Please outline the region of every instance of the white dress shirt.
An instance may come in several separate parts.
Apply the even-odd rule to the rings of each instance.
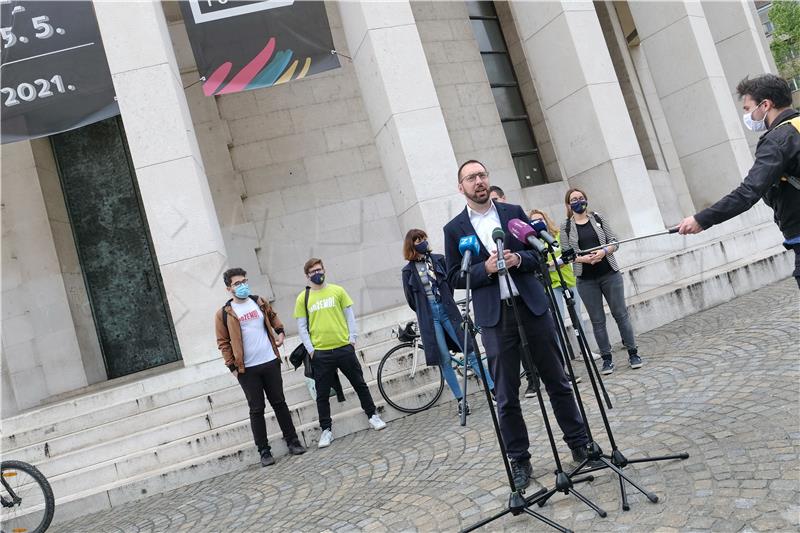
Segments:
[[[495,228],[501,227],[499,214],[493,201],[490,200],[491,208],[484,213],[480,213],[467,206],[467,209],[470,221],[478,237],[488,252],[496,250],[496,246],[492,239],[492,233]],[[500,299],[504,300],[509,298],[508,285],[504,275],[499,275],[500,293]],[[518,296],[519,293],[513,279],[509,277],[511,284],[511,288],[513,296]]]

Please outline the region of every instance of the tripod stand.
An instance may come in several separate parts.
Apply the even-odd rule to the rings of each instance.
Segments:
[[[626,458],[618,448],[601,397],[600,388],[610,408],[612,408],[594,360],[579,318],[576,311],[574,295],[567,285],[561,272],[558,258],[553,246],[548,244],[548,249],[564,293],[564,298],[573,326],[578,333],[577,337],[579,346],[612,450],[611,455],[605,454],[593,438],[578,387],[573,378],[573,387],[589,440],[587,457],[566,476],[570,478],[578,475],[608,469],[618,475],[623,511],[630,510],[625,481],[643,494],[653,503],[658,502],[658,496],[643,488],[628,477],[621,469],[630,464],[678,459],[684,460],[689,457],[688,453],[632,459]],[[567,340],[566,328],[556,302],[550,279],[546,258],[541,264],[542,276],[545,289],[551,300],[551,308],[557,319],[559,336],[568,369],[573,374],[570,359],[575,358],[571,345]],[[536,502],[542,507],[556,491],[552,488]]]
[[[520,340],[520,353],[527,361],[532,374],[532,383],[534,387],[556,466],[555,491],[573,495],[604,518],[607,513],[574,489],[574,484],[594,480],[592,475],[575,481],[563,471],[562,466],[541,391],[540,379],[529,350],[527,338],[513,294],[510,277],[504,264],[499,267],[498,274],[501,278],[501,283],[505,281]],[[515,485],[496,415],[492,408],[492,418],[512,491],[507,509],[462,530],[464,532],[472,531],[489,523],[509,513],[516,515],[525,513],[541,521],[562,532],[571,531],[529,508],[538,501],[549,491],[543,490],[527,498],[523,497]],[[465,328],[465,346],[468,328],[475,344],[474,332],[467,305],[464,311],[463,323]],[[468,278],[467,283],[467,304],[469,304],[470,287]],[[484,369],[481,364],[481,373],[486,386]],[[491,402],[488,390],[486,390],[487,401]]]

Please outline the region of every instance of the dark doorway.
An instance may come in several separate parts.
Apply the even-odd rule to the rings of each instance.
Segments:
[[[177,342],[135,177],[121,119],[115,117],[51,137],[67,208],[109,379],[126,375],[179,360],[180,356]]]

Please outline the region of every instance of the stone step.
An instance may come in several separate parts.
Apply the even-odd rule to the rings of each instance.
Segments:
[[[118,464],[110,465],[118,458],[183,440],[194,441],[225,426],[241,423],[246,427],[249,441],[248,407],[237,385],[226,391],[229,395],[227,404],[221,401],[209,403],[202,398],[197,399],[201,411],[189,416],[184,416],[169,420],[159,425],[154,422],[137,432],[131,429],[147,420],[131,420],[129,425],[126,420],[94,428],[96,431],[78,433],[48,443],[46,451],[43,445],[35,445],[12,452],[14,457],[35,464],[49,477],[55,477],[89,468],[95,465],[114,467],[103,470],[99,468],[87,481],[119,476],[127,468]],[[317,421],[316,402],[311,399],[305,383],[296,385],[289,390],[295,401],[290,402],[290,410],[296,426]],[[335,398],[331,398],[331,412],[335,414],[359,404],[358,397],[345,379],[343,383],[346,401],[340,404]],[[396,378],[383,384],[392,397],[410,390],[409,379],[405,378]],[[376,382],[372,380],[369,384],[371,394],[376,404],[383,402]],[[268,424],[272,424],[277,432],[278,426],[268,405],[264,413]],[[182,405],[164,407],[157,411],[185,412]],[[159,417],[150,412],[132,418],[157,421]],[[184,446],[185,452],[192,453],[191,447]],[[102,440],[93,444],[89,437]],[[379,362],[373,362],[370,366],[376,366]],[[420,391],[411,390],[416,395]]]
[[[210,403],[217,401],[216,395],[233,387],[239,389],[227,371],[223,367],[217,369],[220,373],[204,380],[185,384],[139,397],[135,397],[116,403],[112,401],[120,396],[112,389],[99,394],[105,394],[108,401],[104,406],[87,412],[75,417],[63,419],[47,425],[36,426],[13,433],[7,433],[7,427],[13,427],[12,423],[4,424],[4,434],[0,445],[5,450],[17,450],[38,443],[44,444],[60,437],[83,431],[118,420],[122,420],[166,406],[201,398]],[[363,361],[372,361],[380,358],[392,346],[397,343],[389,334],[385,335],[386,340],[357,349]],[[284,360],[283,369],[284,388],[289,388],[301,382],[305,388],[305,381],[300,368],[296,371]],[[372,342],[385,336],[370,338]],[[383,328],[390,332],[393,327]],[[179,411],[175,416],[181,416]]]
[[[195,438],[180,444],[192,448],[188,459],[178,462],[173,459],[176,455],[165,447],[157,451],[162,460],[156,468],[137,475],[130,475],[107,483],[97,484],[87,490],[77,490],[80,485],[62,481],[65,476],[50,479],[56,498],[57,511],[54,523],[69,520],[76,517],[105,510],[121,504],[227,473],[249,468],[258,468],[259,457],[253,445],[248,422],[244,422],[220,428],[219,447],[206,448],[201,444],[211,439]],[[334,438],[340,438],[352,433],[369,429],[366,418],[359,407],[333,414]],[[320,433],[318,425],[315,421],[297,427],[298,435],[310,453],[319,453],[316,448]],[[268,419],[269,438],[273,455],[279,460],[287,460],[287,449],[275,422]],[[383,419],[388,422],[408,415],[378,403],[378,408]],[[239,440],[242,441],[226,447],[226,443]],[[156,455],[155,450],[142,453]],[[384,431],[391,431],[391,423]],[[134,457],[124,461],[136,461]],[[133,470],[122,470],[128,474]],[[331,448],[336,447],[336,439]],[[264,470],[266,476],[270,471]]]
[[[185,400],[188,396],[179,396],[184,387],[191,386],[201,389],[215,388],[214,382],[228,380],[227,372],[217,359],[200,364],[187,366],[168,365],[160,369],[152,369],[138,374],[96,384],[71,393],[66,397],[42,406],[33,408],[2,420],[3,438],[0,444],[6,450],[40,441],[43,435],[22,438],[21,434],[28,432],[44,434],[58,434],[58,428],[64,421],[83,418],[88,414],[105,410],[109,407],[133,402],[134,406],[127,407],[129,413],[140,412],[134,405],[137,400],[160,393],[172,394],[173,401]],[[398,308],[367,315],[359,319],[359,330],[366,332],[359,337],[358,348],[363,349],[391,340],[393,330],[400,324],[414,317],[413,312],[407,308]],[[288,338],[282,350],[284,361],[299,342],[298,336]],[[288,363],[284,368],[284,372],[290,372]]]

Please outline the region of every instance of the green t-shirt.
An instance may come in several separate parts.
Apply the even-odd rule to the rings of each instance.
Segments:
[[[560,271],[567,286],[571,288],[576,286],[576,278],[571,264],[561,265]],[[554,270],[550,272],[550,274],[553,288],[561,287],[560,279],[557,272]],[[560,247],[555,249],[555,253],[556,257],[561,257],[561,252]],[[560,242],[559,236],[559,232],[557,232],[552,236]]]
[[[349,330],[344,312],[345,308],[354,305],[346,290],[340,286],[332,284],[326,284],[321,290],[310,290],[308,302],[309,326],[311,341],[315,349],[324,350],[329,350],[341,347],[349,343]],[[306,316],[304,307],[305,289],[297,296],[294,314],[294,318],[301,318]]]

